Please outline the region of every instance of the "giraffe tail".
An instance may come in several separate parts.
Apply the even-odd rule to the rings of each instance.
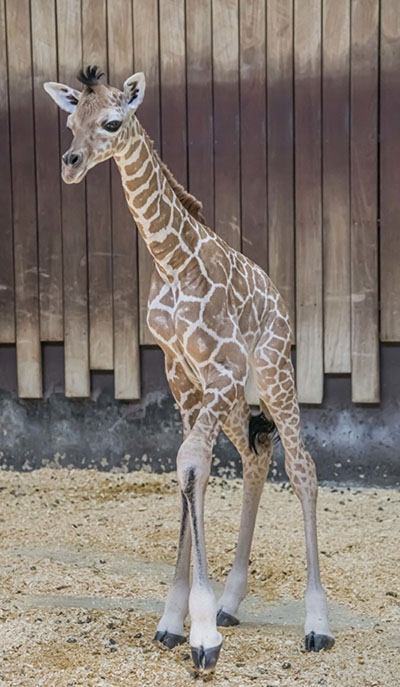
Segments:
[[[256,443],[257,438],[262,443],[261,435],[267,435],[268,440],[272,439],[276,444],[279,439],[279,435],[274,422],[266,417],[262,411],[261,413],[251,416],[249,422],[249,447],[257,456],[258,454]]]

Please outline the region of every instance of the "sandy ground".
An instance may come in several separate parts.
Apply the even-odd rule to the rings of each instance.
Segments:
[[[187,644],[170,652],[160,650],[151,642],[171,576],[176,553],[179,519],[176,475],[118,474],[44,469],[29,474],[1,473],[0,640],[1,647],[0,684],[22,687],[108,687],[144,685],[189,686],[194,680]],[[219,687],[231,685],[358,687],[394,687],[400,684],[400,494],[394,491],[320,488],[319,521],[322,574],[331,605],[331,624],[337,641],[333,651],[307,655],[302,649],[303,597],[305,574],[302,523],[299,504],[288,486],[268,484],[263,495],[251,559],[249,593],[241,615],[241,626],[223,630],[224,644],[213,684]],[[237,534],[241,496],[241,482],[212,479],[207,496],[207,525],[210,572],[218,591],[231,565]]]

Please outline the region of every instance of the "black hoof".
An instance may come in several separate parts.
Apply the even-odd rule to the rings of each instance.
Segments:
[[[165,631],[157,631],[154,637],[153,642],[160,644],[164,647],[168,649],[173,649],[175,646],[183,644],[186,640],[186,637]]]
[[[235,617],[225,612],[221,609],[220,609],[217,614],[217,626],[226,627],[235,626],[240,624],[240,621]]]
[[[217,663],[219,656],[222,643],[219,646],[206,649],[202,647],[196,648],[191,646],[191,652],[193,663],[197,671],[202,671],[209,672],[213,671]]]
[[[305,638],[305,647],[306,651],[320,652],[323,649],[327,650],[332,648],[335,642],[334,637],[322,634],[317,634],[312,631]]]

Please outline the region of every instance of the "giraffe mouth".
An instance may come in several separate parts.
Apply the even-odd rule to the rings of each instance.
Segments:
[[[81,182],[85,176],[88,169],[87,165],[83,164],[76,168],[72,168],[66,165],[62,164],[62,173],[61,171],[63,181],[67,184],[76,184]]]

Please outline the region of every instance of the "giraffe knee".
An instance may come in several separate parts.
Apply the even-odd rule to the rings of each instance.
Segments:
[[[196,446],[189,436],[183,443],[178,453],[177,462],[177,475],[181,490],[188,500],[192,500],[194,492],[197,486],[205,488],[209,475],[210,469],[210,461],[204,460],[198,446]]]

